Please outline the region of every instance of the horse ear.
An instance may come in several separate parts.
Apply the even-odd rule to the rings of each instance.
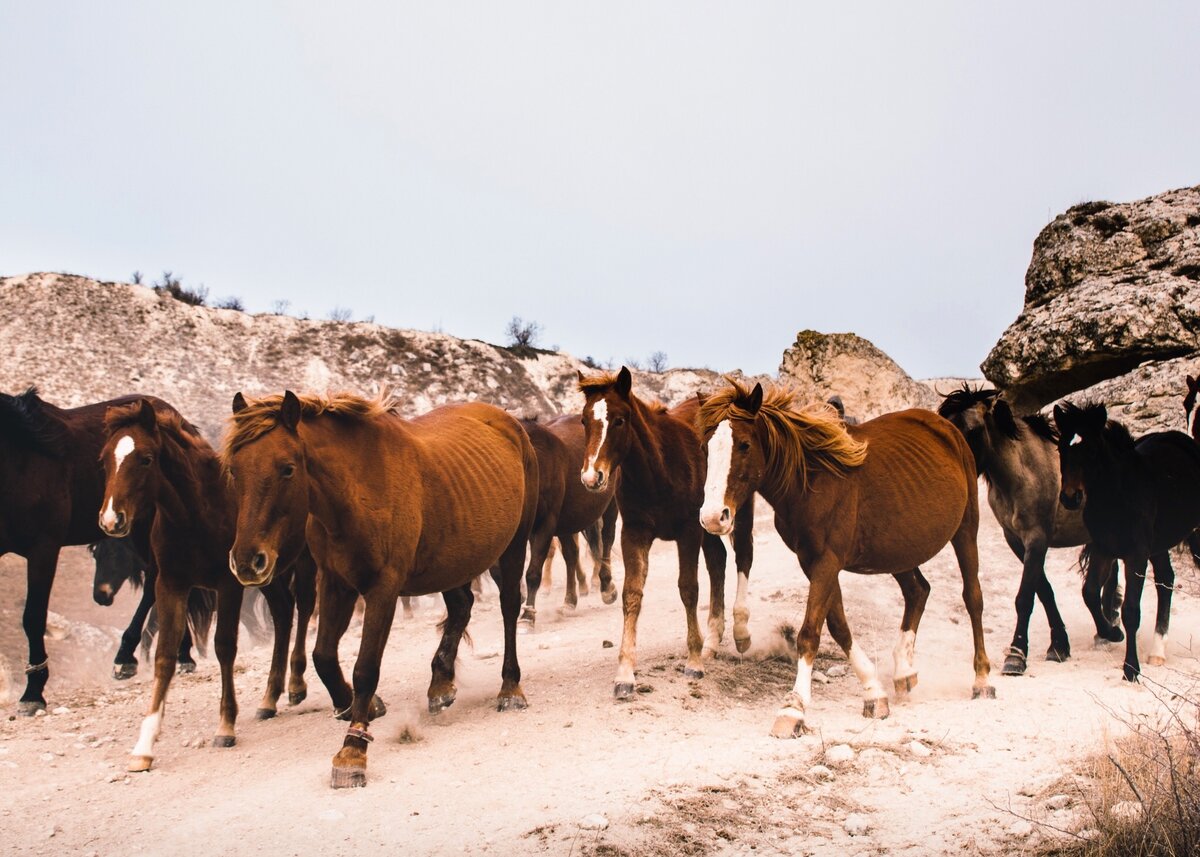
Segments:
[[[1200,383],[1197,379],[1190,375],[1187,375],[1187,384],[1190,391],[1196,392],[1200,387]]]
[[[632,384],[632,377],[628,368],[623,366],[618,374],[614,388],[618,395],[626,399],[630,396]]]
[[[761,383],[757,383],[750,394],[747,404],[747,410],[752,414],[757,414],[762,406],[764,392]]]
[[[1108,420],[1106,408],[1102,403],[1094,409],[1089,411],[1091,424],[1089,427],[1093,430],[1098,432],[1104,429]]]
[[[240,391],[235,394],[232,404],[232,413],[237,414],[247,408],[248,404],[243,394]]]
[[[1063,424],[1066,417],[1066,410],[1060,405],[1056,404],[1053,408],[1053,418],[1056,426],[1062,433],[1064,430]]]
[[[301,404],[297,396],[292,391],[286,390],[281,406],[280,415],[281,421],[285,427],[292,431],[296,431],[301,419]]]
[[[577,374],[578,380],[581,384],[585,379],[584,373],[580,370],[577,369]]]
[[[1014,438],[1017,436],[1017,426],[1015,418],[1010,407],[1007,402],[996,396],[991,403],[991,412],[998,428],[1008,436]]]
[[[154,407],[147,399],[143,398],[139,402],[138,420],[141,426],[149,432],[153,433],[157,431],[157,416]]]

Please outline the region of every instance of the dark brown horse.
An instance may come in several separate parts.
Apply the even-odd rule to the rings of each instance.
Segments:
[[[447,405],[410,421],[397,416],[389,399],[367,400],[351,395],[298,397],[290,391],[249,403],[238,393],[223,456],[239,500],[237,535],[229,564],[243,583],[260,585],[297,556],[307,541],[320,568],[319,625],[313,662],[338,711],[347,710],[351,725],[333,762],[332,787],[364,786],[370,712],[378,682],[381,661],[399,596],[442,593],[448,610],[428,692],[428,710],[436,713],[455,701],[454,666],[459,643],[471,615],[471,579],[497,564],[505,642],[499,710],[526,707],[516,649],[522,567],[537,504],[537,457],[519,422],[498,408],[480,403]],[[357,593],[366,600],[362,636],[350,690],[337,659],[337,646],[354,608]]]
[[[731,384],[705,401],[698,422],[708,440],[709,479],[700,520],[711,533],[725,533],[740,506],[757,490],[775,509],[777,531],[798,559],[810,582],[805,618],[800,632],[797,682],[777,715],[771,734],[788,738],[803,731],[811,693],[811,674],[823,623],[846,654],[865,690],[864,717],[887,717],[888,701],[870,658],[855,648],[843,609],[838,572],[895,574],[904,594],[905,607],[893,681],[898,694],[916,685],[914,659],[916,632],[930,588],[918,569],[948,542],[953,545],[963,578],[963,597],[971,620],[974,642],[975,698],[995,696],[987,681],[991,666],[984,647],[976,536],[979,516],[974,459],[962,435],[949,422],[926,410],[909,410],[885,415],[856,426],[847,426],[827,404],[796,411],[791,391]]]
[[[702,678],[704,651],[715,652],[724,630],[724,573],[727,552],[719,537],[706,534],[696,521],[704,491],[705,459],[693,420],[699,403],[693,398],[669,413],[662,405],[647,403],[632,393],[632,375],[624,366],[619,373],[587,378],[580,374],[579,386],[585,397],[583,416],[587,445],[581,479],[585,487],[596,492],[607,490],[620,471],[617,502],[622,520],[621,546],[625,572],[622,594],[624,625],[614,690],[615,698],[624,699],[633,695],[636,663],[636,632],[647,573],[649,548],[656,539],[676,542],[679,560],[678,588],[687,619],[688,656],[684,672],[690,678]],[[744,576],[749,572],[753,509],[748,503],[735,532],[739,577],[739,600],[744,598]],[[710,578],[709,639],[702,640],[697,617],[699,556],[702,549]],[[748,630],[740,631],[735,610],[735,641],[742,652],[750,643]]]
[[[97,527],[96,512],[103,492],[104,476],[98,456],[105,439],[103,420],[107,407],[134,402],[134,396],[68,409],[59,408],[41,399],[33,387],[19,396],[0,394],[0,556],[11,551],[27,559],[27,590],[23,621],[29,649],[29,662],[25,670],[27,683],[18,705],[18,713],[28,717],[47,706],[43,693],[50,674],[44,640],[48,604],[61,547],[94,543],[104,536]],[[143,527],[133,534],[143,555],[148,552],[147,529]],[[170,409],[166,403],[151,398],[155,408]]]
[[[580,414],[563,416],[544,424],[534,419],[521,421],[537,455],[539,475],[539,494],[536,519],[530,538],[530,555],[526,575],[526,601],[520,620],[523,626],[532,629],[536,620],[536,598],[541,585],[542,573],[553,539],[558,538],[567,567],[565,606],[571,609],[577,606],[576,578],[582,578],[576,534],[600,523],[602,540],[599,570],[602,600],[608,605],[616,600],[616,589],[611,578],[611,550],[615,535],[617,512],[615,493],[617,480],[612,480],[603,491],[589,492],[577,478],[583,463],[586,440]]]
[[[186,612],[190,590],[199,587],[217,592],[217,618],[214,647],[221,669],[221,718],[213,746],[234,746],[237,709],[232,673],[244,587],[229,573],[228,552],[233,542],[236,510],[233,496],[216,452],[198,435],[190,433],[177,411],[157,411],[147,399],[140,399],[130,404],[109,409],[104,421],[108,437],[100,455],[106,476],[103,503],[98,503],[100,528],[110,537],[125,538],[140,521],[150,521],[150,552],[158,572],[154,592],[161,625],[155,655],[155,676],[150,705],[127,768],[132,771],[149,771],[154,757],[153,747],[161,729],[166,697],[175,670],[177,650],[187,625]],[[274,716],[276,701],[281,692],[294,603],[288,589],[291,581],[283,575],[264,591],[275,623],[276,644],[266,696],[257,716],[261,719]],[[304,698],[304,634],[312,604],[310,597],[301,612],[290,690],[294,703]],[[315,568],[302,552],[297,576],[308,580],[299,589],[312,593]]]

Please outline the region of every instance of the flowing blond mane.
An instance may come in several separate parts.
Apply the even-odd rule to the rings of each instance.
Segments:
[[[766,461],[769,477],[777,481],[781,489],[788,490],[798,479],[802,491],[807,489],[810,468],[818,468],[841,476],[866,461],[867,443],[853,438],[833,407],[825,403],[812,404],[801,408],[796,406],[796,392],[785,387],[772,385],[764,388],[762,404],[756,414],[749,410],[751,390],[736,378],[725,377],[729,385],[703,400],[697,417],[699,428],[705,436],[725,420],[754,421],[763,428]]]
[[[399,404],[395,397],[385,391],[371,399],[353,394],[342,392],[331,394],[297,394],[303,417],[330,415],[355,420],[364,420],[397,412]],[[274,394],[255,399],[247,399],[247,407],[229,417],[229,429],[224,446],[224,454],[229,455],[272,430],[280,423],[280,412],[284,394]]]

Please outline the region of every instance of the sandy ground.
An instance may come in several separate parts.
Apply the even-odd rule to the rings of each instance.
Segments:
[[[11,697],[0,722],[0,852],[37,854],[391,854],[401,848],[421,854],[935,854],[1021,851],[1060,830],[1085,829],[1089,813],[1063,777],[1125,730],[1129,719],[1160,713],[1171,689],[1191,688],[1200,672],[1193,641],[1200,633],[1195,571],[1181,562],[1167,667],[1145,667],[1146,682],[1134,687],[1120,681],[1121,646],[1095,649],[1070,551],[1051,552],[1050,570],[1071,634],[1074,658],[1064,665],[1042,661],[1049,637],[1040,607],[1033,617],[1030,669],[1024,678],[1005,678],[997,670],[1012,632],[1014,595],[1019,569],[985,506],[981,535],[987,640],[998,700],[971,701],[971,635],[952,552],[947,549],[924,568],[933,588],[917,644],[920,685],[881,722],[862,718],[859,684],[827,635],[817,665],[828,683],[815,683],[810,736],[785,742],[768,737],[774,711],[794,680],[794,668],[762,652],[779,622],[802,616],[807,585],[765,513],[759,517],[750,604],[756,657],[737,658],[731,642],[699,683],[683,678],[684,630],[671,544],[655,548],[640,629],[639,692],[634,702],[616,703],[610,697],[621,621],[619,605],[603,606],[593,593],[572,616],[559,616],[562,571],[542,606],[537,633],[519,639],[524,688],[532,705],[526,712],[496,713],[502,627],[493,591],[477,609],[470,628],[475,644],[460,657],[457,703],[436,718],[423,711],[441,604],[424,598],[415,620],[396,619],[379,688],[391,711],[373,726],[366,790],[331,791],[329,764],[344,731],[311,668],[308,700],[265,723],[251,718],[265,682],[268,649],[260,644],[239,657],[240,722],[237,747],[213,750],[208,744],[217,724],[218,667],[211,657],[173,686],[153,772],[124,774],[149,690],[148,669],[127,684],[107,678],[117,630],[132,610],[132,594],[106,610],[92,605],[86,557],[74,551],[63,565],[51,608],[66,618],[51,645],[50,715],[16,720]],[[857,643],[872,655],[888,688],[902,602],[893,580],[842,575],[847,611]],[[19,625],[24,576],[20,561],[0,559],[0,651],[14,669],[25,660]],[[341,649],[347,670],[358,640],[353,626]]]

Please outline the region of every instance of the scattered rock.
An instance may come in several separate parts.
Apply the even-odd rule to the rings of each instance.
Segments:
[[[928,757],[932,754],[932,750],[925,744],[921,741],[915,739],[906,745],[908,750],[912,755],[923,758]]]
[[[586,830],[605,830],[610,825],[608,820],[603,814],[589,814],[579,821],[579,828]]]
[[[1112,817],[1120,821],[1127,822],[1134,822],[1140,820],[1144,814],[1144,808],[1140,803],[1133,801],[1122,801],[1115,804],[1110,808],[1109,813]]]
[[[834,772],[828,767],[821,764],[817,764],[808,769],[808,775],[819,781],[828,781],[834,779]]]
[[[858,813],[850,813],[843,824],[845,832],[851,836],[861,836],[867,834],[871,829],[872,825],[870,819],[865,815]]]
[[[71,713],[71,709],[65,706],[60,706],[53,709],[53,715],[63,715]]]
[[[834,765],[839,765],[848,763],[855,758],[855,752],[849,745],[843,744],[837,744],[830,747],[825,751],[824,758],[827,763]]]
[[[1065,808],[1071,804],[1071,799],[1068,795],[1060,794],[1056,794],[1046,800],[1046,807],[1051,810],[1060,810]]]
[[[811,675],[812,681],[822,684],[826,684],[831,680],[826,674],[819,670],[814,670]]]
[[[41,754],[41,760],[48,762],[53,761],[55,757],[53,753],[48,752]]]
[[[1016,838],[1028,838],[1033,832],[1033,825],[1024,819],[1020,819],[1013,823],[1009,828],[1009,833]]]
[[[613,641],[608,640],[602,640],[602,648],[608,649],[614,647]]]
[[[843,664],[838,664],[832,666],[825,670],[825,674],[830,678],[841,678],[847,674],[847,667]]]

